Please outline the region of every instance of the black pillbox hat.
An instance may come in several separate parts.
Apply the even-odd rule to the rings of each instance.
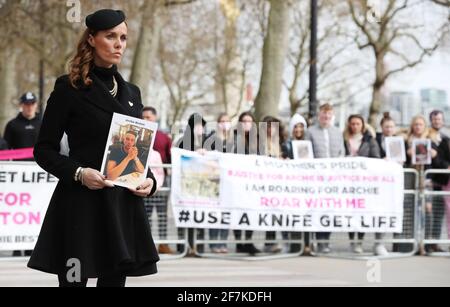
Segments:
[[[86,17],[86,26],[90,29],[96,31],[108,30],[117,26],[125,21],[126,17],[124,12],[119,10],[104,9],[94,12],[96,13],[91,14]]]

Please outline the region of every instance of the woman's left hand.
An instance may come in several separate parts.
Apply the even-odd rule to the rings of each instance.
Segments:
[[[148,179],[138,187],[135,189],[128,189],[135,195],[141,197],[148,197],[150,194],[152,190],[154,185],[154,181],[152,179]]]
[[[436,150],[433,149],[431,150],[432,156],[433,159],[437,157],[438,153]]]

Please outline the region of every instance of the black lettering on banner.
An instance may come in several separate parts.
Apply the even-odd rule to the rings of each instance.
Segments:
[[[259,217],[259,226],[268,226],[267,220],[266,220],[268,216],[268,214],[261,214]]]
[[[209,217],[208,222],[208,224],[217,224],[218,220],[218,219],[215,214],[217,212],[209,212],[208,217]]]
[[[249,226],[250,226],[250,224],[248,216],[246,213],[244,213],[241,218],[239,222],[239,225],[241,225],[245,224]]]
[[[230,225],[231,212],[223,212],[222,215],[221,224],[224,225]]]
[[[395,217],[391,217],[390,220],[390,228],[396,228],[397,222],[397,218]]]
[[[320,222],[323,227],[330,227],[330,217],[327,215],[325,215],[320,218]]]
[[[205,218],[205,213],[203,211],[200,213],[198,211],[194,211],[194,222],[199,224],[204,222]],[[199,216],[200,215],[200,218]]]

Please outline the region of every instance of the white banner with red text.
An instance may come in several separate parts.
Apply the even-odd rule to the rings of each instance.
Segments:
[[[36,244],[47,209],[54,190],[58,181],[55,177],[42,170],[35,162],[0,162],[0,251],[25,250],[32,250]]]
[[[190,228],[252,230],[267,231],[395,233],[401,233],[403,225],[404,175],[400,164],[379,159],[357,158],[294,160],[282,160],[259,156],[250,156],[210,152],[202,154],[174,148],[172,152],[173,169],[172,176],[172,204],[177,227]]]

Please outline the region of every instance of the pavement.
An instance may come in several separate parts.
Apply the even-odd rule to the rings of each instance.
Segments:
[[[422,286],[426,287],[445,286],[450,286],[450,257],[417,257],[369,262],[365,261],[324,258],[303,257],[265,261],[250,261],[186,258],[179,260],[168,260],[160,262],[158,275],[140,278],[130,278],[127,283],[128,287],[273,287],[338,286],[336,287],[359,286],[377,287],[382,286],[403,287]],[[57,287],[56,277],[26,268],[27,259],[0,258],[0,287]],[[95,280],[91,280],[89,286],[95,286]]]

